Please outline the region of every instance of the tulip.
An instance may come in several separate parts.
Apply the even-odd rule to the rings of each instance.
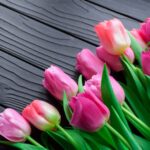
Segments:
[[[40,130],[45,131],[50,130],[54,130],[60,122],[60,115],[58,111],[55,107],[51,105],[46,102],[39,100],[34,100],[32,103],[25,107],[22,113],[22,114],[24,117],[25,118],[32,124],[37,128]]]
[[[88,49],[84,49],[79,53],[77,54],[76,61],[76,68],[79,72],[83,74],[83,76],[87,79],[89,79],[94,75],[98,73],[102,73],[103,70],[104,62],[103,62]]]
[[[145,22],[141,24],[139,31],[139,33],[146,43],[150,42],[150,18],[147,18]]]
[[[123,67],[120,60],[120,57],[116,55],[113,55],[107,52],[103,46],[98,47],[96,49],[96,53],[99,58],[103,61],[106,62],[109,67],[113,70],[118,72],[119,71],[123,70]],[[134,54],[131,48],[127,48],[124,53],[125,56],[129,59],[132,64],[134,60]]]
[[[89,92],[80,93],[75,97],[74,97],[69,101],[69,105],[73,111],[73,113],[70,124],[85,131],[92,132],[96,131],[102,127],[109,118],[110,114],[109,110],[102,101],[99,100],[92,92],[88,91]]]
[[[89,91],[89,90],[93,92],[99,99],[102,99],[101,90],[101,85],[102,75],[100,74],[99,74],[92,76],[92,78],[91,79],[86,81],[85,84],[84,89],[85,91]],[[110,82],[112,86],[114,93],[120,104],[122,104],[124,102],[125,98],[125,94],[123,89],[117,81],[111,76],[109,76]]]
[[[150,50],[148,51],[142,52],[141,57],[142,67],[143,71],[145,74],[150,76]]]
[[[78,87],[75,81],[66,74],[59,68],[53,65],[52,64],[50,68],[49,66],[49,68],[45,70],[44,75],[43,85],[53,96],[59,100],[62,100],[63,98],[64,91],[66,92],[67,96],[68,100],[69,99],[73,96],[76,95],[77,91],[78,91]]]
[[[133,29],[130,31],[131,33],[137,41],[139,43],[144,50],[146,47],[146,43],[145,42],[139,33],[140,32],[136,29]]]
[[[126,48],[130,47],[130,42],[131,42],[127,32],[120,20],[116,19],[112,19],[112,20],[101,22],[97,25],[95,26],[95,30],[97,34],[97,35],[105,49],[109,52],[108,53],[115,55],[119,55],[123,54],[126,49]]]
[[[10,108],[5,109],[1,114],[0,112],[0,135],[4,137],[10,141],[15,142],[22,142],[26,140],[26,137],[30,135],[31,131],[30,125],[28,123],[19,113],[14,110]]]

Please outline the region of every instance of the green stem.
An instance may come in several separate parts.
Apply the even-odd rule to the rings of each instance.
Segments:
[[[149,137],[150,140],[150,127],[148,126],[143,122],[139,119],[133,114],[126,109],[122,107],[122,109],[128,119],[133,123],[135,122],[137,124],[133,124],[135,125],[139,128],[137,129],[142,129],[139,131],[144,131],[143,134],[147,136],[145,137]]]
[[[12,146],[13,142],[6,141],[0,140],[0,144],[11,146]]]
[[[44,147],[30,136],[27,136],[26,139],[31,143],[39,147],[43,147],[42,148]]]
[[[82,75],[80,75],[78,79],[78,89],[79,93],[80,93],[84,92],[83,83]]]
[[[107,123],[105,124],[106,126],[111,132],[113,134],[117,137],[130,149],[131,149],[131,147],[124,137],[109,124]]]
[[[70,142],[75,148],[76,149],[78,149],[76,143],[70,135],[58,124],[57,127],[64,135]]]
[[[124,102],[122,107],[124,107],[125,108],[133,114],[135,114],[133,112],[126,102]]]

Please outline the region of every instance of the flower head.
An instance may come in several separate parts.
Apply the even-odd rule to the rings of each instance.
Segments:
[[[10,108],[5,109],[1,114],[0,112],[0,135],[11,141],[15,142],[19,142],[24,141],[26,140],[26,136],[29,136],[31,132],[31,130],[30,126],[26,120],[16,111]]]
[[[112,20],[101,22],[95,26],[95,30],[101,42],[104,47],[108,52],[109,53],[115,55],[119,55],[123,54],[126,49],[126,48],[130,47],[130,39],[126,30],[120,20],[116,19],[112,19]]]
[[[49,68],[45,70],[44,74],[44,78],[43,83],[44,87],[56,98],[59,100],[62,100],[63,98],[63,94],[65,90],[66,93],[69,100],[72,96],[76,95],[77,91],[78,91],[78,87],[75,81],[66,74],[59,68],[53,65],[52,64],[50,68],[49,66]]]
[[[60,118],[61,118],[59,113],[57,109],[53,106],[49,104],[46,102],[39,100],[34,100],[32,103],[25,107],[22,113],[23,116],[32,124],[37,128],[43,131],[50,130],[54,130],[56,127],[60,122]]]

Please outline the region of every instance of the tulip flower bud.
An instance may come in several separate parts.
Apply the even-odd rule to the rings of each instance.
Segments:
[[[142,67],[143,71],[145,74],[150,76],[150,50],[148,51],[142,52],[141,57]]]
[[[104,63],[99,59],[88,49],[84,49],[79,53],[77,54],[76,61],[76,68],[79,72],[83,74],[83,76],[87,79],[89,79],[94,75],[98,73],[102,73],[103,69]]]
[[[56,127],[60,122],[60,118],[61,118],[59,113],[57,109],[53,106],[49,104],[46,102],[39,100],[34,100],[32,103],[25,107],[22,113],[23,116],[32,124],[37,128],[40,130],[45,131],[50,130],[54,130]]]
[[[145,42],[139,33],[140,32],[136,29],[133,29],[130,31],[131,33],[137,41],[139,43],[144,50],[146,47],[146,43]]]
[[[43,85],[53,96],[59,100],[62,100],[63,99],[63,95],[64,91],[66,92],[67,96],[68,100],[69,99],[73,96],[75,96],[78,90],[78,87],[75,81],[66,74],[59,68],[55,66],[51,65],[51,67],[45,70],[44,75]]]
[[[14,110],[10,108],[8,108],[3,111],[5,112],[0,113],[0,135],[4,137],[10,141],[15,142],[21,142],[26,140],[26,137],[30,135],[31,131],[30,125],[28,123],[19,113]]]
[[[96,53],[99,58],[103,61],[106,62],[107,65],[113,70],[118,72],[119,71],[123,70],[123,67],[120,60],[120,56],[114,55],[111,54],[107,52],[103,46],[98,47],[96,49]],[[134,60],[134,54],[131,48],[127,48],[124,53],[126,57],[127,57],[130,61],[132,64]]]
[[[98,130],[98,129],[102,127],[109,118],[110,114],[109,110],[104,103],[97,98],[93,93],[89,91],[90,92],[86,92],[78,94],[77,96],[72,98],[69,102],[69,104],[72,110],[73,110],[73,113],[70,124],[76,127],[89,132],[93,132]]]
[[[93,92],[99,99],[102,99],[101,90],[101,85],[102,75],[100,74],[99,74],[92,76],[92,78],[91,79],[86,81],[85,84],[84,89],[85,91],[89,91],[89,90]],[[121,105],[124,101],[125,99],[125,94],[123,89],[117,81],[111,76],[109,76],[110,82],[111,84],[116,97],[117,97],[118,100]]]
[[[141,24],[139,31],[139,33],[146,43],[150,42],[150,18],[147,18],[145,22]]]
[[[116,19],[112,19],[112,20],[101,22],[97,25],[95,26],[95,30],[101,42],[104,47],[108,52],[109,53],[115,55],[119,55],[123,54],[126,49],[126,48],[130,47],[130,39],[127,32],[120,20]]]

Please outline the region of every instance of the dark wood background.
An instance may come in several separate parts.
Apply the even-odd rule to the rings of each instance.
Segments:
[[[137,28],[140,22],[144,21],[148,17],[150,16],[150,0],[0,0],[0,111],[2,111],[8,107],[14,108],[20,112],[24,107],[34,99],[41,99],[49,102],[53,104],[62,112],[61,106],[42,86],[43,72],[45,68],[49,67],[50,64],[54,64],[59,66],[69,75],[76,80],[78,75],[75,71],[75,55],[83,48],[90,48],[94,53],[95,47],[99,45],[99,42],[93,29],[94,25],[101,21],[114,18],[119,18],[124,24],[127,29]],[[4,146],[0,146],[0,150],[10,149]],[[63,117],[63,125],[66,125]]]

